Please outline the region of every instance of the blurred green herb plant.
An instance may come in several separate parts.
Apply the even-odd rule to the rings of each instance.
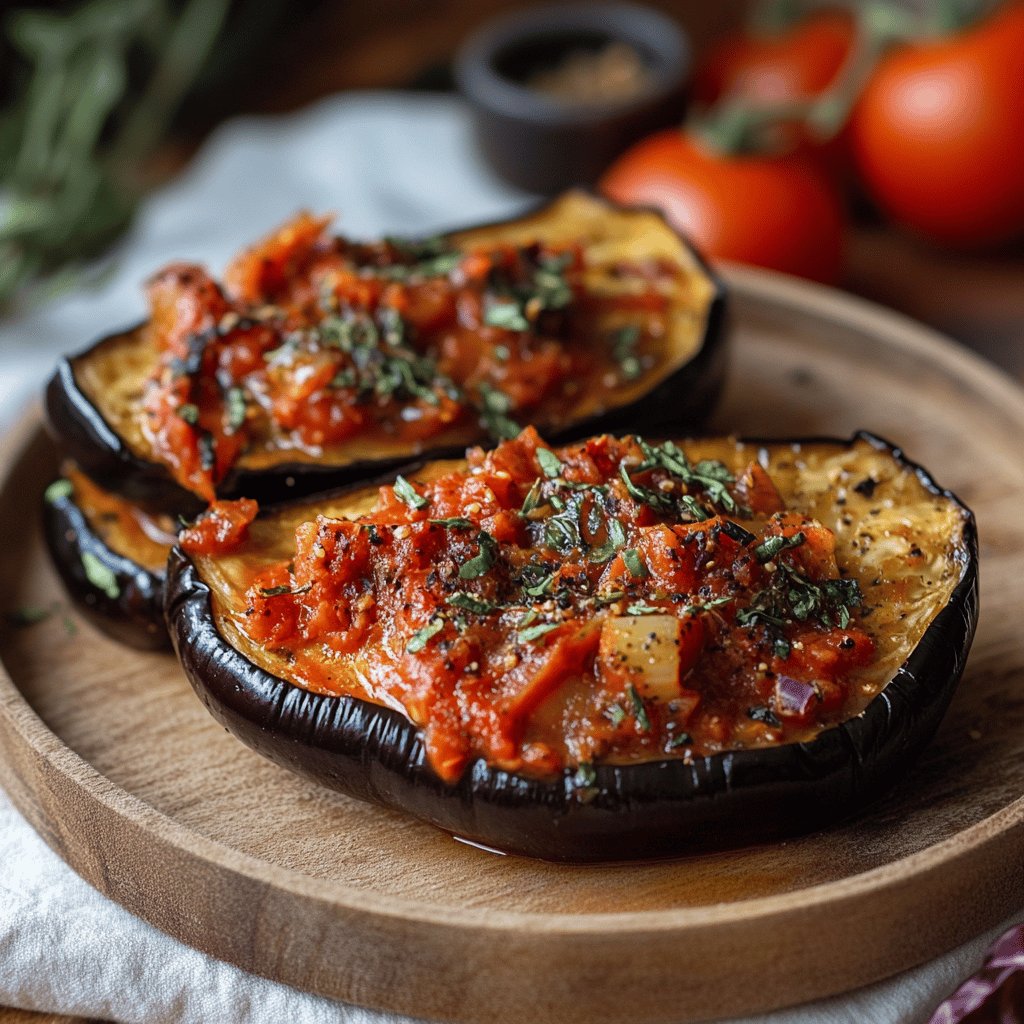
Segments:
[[[143,161],[164,137],[179,106],[199,76],[225,24],[231,0],[190,0],[182,5],[163,0],[87,0],[66,11],[24,9],[12,12],[5,21],[6,39],[26,65],[12,105],[0,115],[0,309],[9,308],[14,301],[57,290],[77,278],[86,264],[114,241],[130,223],[144,186]]]

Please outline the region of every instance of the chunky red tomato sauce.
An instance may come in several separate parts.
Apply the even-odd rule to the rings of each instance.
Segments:
[[[62,468],[62,474],[72,485],[73,500],[98,536],[114,551],[151,570],[162,572],[166,566],[169,550],[175,542],[177,525],[172,517],[148,512],[133,503],[98,486],[72,463],[66,463]]]
[[[403,709],[424,732],[429,759],[442,778],[453,780],[478,756],[509,770],[543,775],[592,763],[707,754],[724,749],[801,739],[845,714],[853,670],[871,661],[875,644],[857,622],[860,590],[837,572],[832,533],[813,519],[788,510],[770,477],[755,461],[737,479],[718,461],[691,463],[676,446],[603,436],[572,447],[550,450],[532,428],[488,453],[471,450],[468,468],[424,483],[402,480],[381,489],[376,509],[352,521],[319,517],[297,527],[294,558],[258,572],[233,618],[255,644],[285,655],[291,680],[320,693],[350,693]],[[193,553],[224,547],[211,540],[185,540]],[[229,504],[218,515],[240,518]]]
[[[302,215],[229,266],[221,285],[200,267],[181,264],[168,267],[150,282],[151,336],[158,352],[158,365],[145,393],[143,430],[155,456],[169,466],[177,481],[210,502],[227,471],[249,450],[293,450],[315,456],[351,438],[382,435],[414,444],[461,426],[474,426],[478,436],[509,437],[542,408],[560,409],[585,380],[587,388],[610,387],[639,375],[653,358],[644,353],[664,330],[665,296],[655,285],[672,268],[644,267],[639,289],[615,298],[588,293],[581,280],[586,263],[580,246],[507,245],[456,251],[443,241],[355,243],[327,234],[327,220]],[[597,323],[610,311],[631,310],[641,321],[603,339]]]

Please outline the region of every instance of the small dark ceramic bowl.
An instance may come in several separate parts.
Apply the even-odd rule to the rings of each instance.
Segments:
[[[636,139],[683,117],[683,84],[690,65],[690,46],[680,27],[671,19],[651,9],[633,4],[576,3],[525,10],[489,22],[465,43],[456,58],[455,73],[460,90],[473,107],[478,142],[491,167],[508,182],[534,192],[555,193],[573,185],[592,184],[615,156]],[[597,53],[618,42],[635,52],[644,69],[643,86],[631,95],[618,98],[581,100],[557,98],[528,84],[533,75],[552,69],[579,52]]]

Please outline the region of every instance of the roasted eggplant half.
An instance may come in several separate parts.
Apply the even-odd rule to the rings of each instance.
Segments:
[[[163,593],[167,556],[176,538],[176,524],[168,516],[151,514],[115,495],[105,492],[71,464],[64,464],[62,477],[54,481],[44,493],[43,512],[44,535],[54,564],[72,600],[98,629],[123,643],[144,650],[168,649],[170,645],[163,619]]]
[[[303,215],[231,264],[220,284],[198,266],[171,265],[149,283],[151,317],[144,325],[105,339],[61,363],[47,390],[48,420],[61,448],[101,485],[156,509],[191,513],[217,497],[245,496],[271,502],[373,476],[418,458],[459,453],[469,444],[513,435],[528,422],[559,439],[620,427],[676,429],[701,423],[720,391],[724,371],[722,286],[688,244],[656,212],[621,208],[583,193],[571,193],[527,216],[426,240],[355,243],[327,234],[327,221]]]
[[[788,836],[847,818],[894,785],[933,734],[960,678],[975,629],[978,604],[976,533],[971,512],[892,445],[863,432],[851,440],[650,442],[604,436],[554,450],[530,430],[489,452],[472,450],[467,461],[431,462],[380,487],[361,486],[317,503],[261,516],[235,502],[214,507],[171,553],[166,600],[168,630],[189,680],[212,715],[255,751],[325,786],[400,809],[475,843],[559,862],[661,857]]]

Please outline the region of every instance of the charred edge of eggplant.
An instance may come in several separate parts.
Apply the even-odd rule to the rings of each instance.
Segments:
[[[79,385],[75,371],[76,364],[104,346],[120,343],[125,336],[139,333],[145,324],[138,324],[121,332],[102,338],[77,354],[62,358],[45,390],[45,410],[49,431],[63,454],[72,460],[100,486],[152,511],[171,511],[194,516],[205,507],[200,498],[174,481],[165,465],[139,457],[107,421]]]
[[[46,389],[46,409],[50,432],[65,454],[74,460],[96,483],[152,511],[171,512],[193,517],[205,507],[197,495],[177,483],[163,464],[138,456],[102,415],[78,384],[74,366],[102,346],[118,342],[126,335],[141,331],[146,324],[102,338],[77,354],[62,358]],[[571,425],[547,432],[543,422],[537,428],[555,444],[618,430],[667,432],[697,428],[711,414],[723,390],[727,365],[725,328],[727,300],[726,286],[691,243],[669,226],[682,242],[713,289],[699,345],[692,356],[641,397],[621,407],[609,409]],[[216,488],[219,498],[251,497],[262,504],[311,495],[402,468],[410,462],[462,456],[466,445],[450,445],[431,448],[411,447],[407,454],[385,459],[355,461],[343,465],[294,462],[258,470],[234,468]],[[508,223],[500,221],[446,232],[452,235]],[[520,214],[518,220],[542,212],[551,202]],[[648,208],[622,208],[608,207],[656,214],[667,224],[661,212]],[[487,443],[484,436],[471,443]]]
[[[95,531],[71,494],[44,500],[43,513],[44,536],[53,562],[72,601],[97,629],[120,642],[139,650],[168,650],[171,646],[163,615],[165,574],[148,569],[109,548]],[[91,558],[111,573],[118,593],[114,597],[91,579],[86,569],[86,560]]]
[[[861,714],[823,732],[810,742],[720,753],[687,763],[675,758],[628,766],[596,765],[593,784],[580,788],[569,771],[554,781],[517,776],[476,760],[456,785],[445,784],[428,766],[419,730],[402,713],[355,698],[317,695],[278,678],[254,664],[225,640],[214,623],[209,590],[186,555],[176,547],[169,562],[166,613],[171,639],[193,688],[214,717],[248,746],[277,763],[319,783],[357,797],[397,808],[456,835],[502,851],[556,861],[583,862],[665,857],[772,840],[814,830],[850,817],[891,788],[934,735],[963,671],[978,619],[978,550],[974,516],[952,492],[939,488],[924,469],[904,457],[901,450],[863,431],[844,445],[862,438],[915,473],[927,489],[964,510],[962,576],[951,597],[897,673]],[[826,443],[824,437],[801,444]]]

